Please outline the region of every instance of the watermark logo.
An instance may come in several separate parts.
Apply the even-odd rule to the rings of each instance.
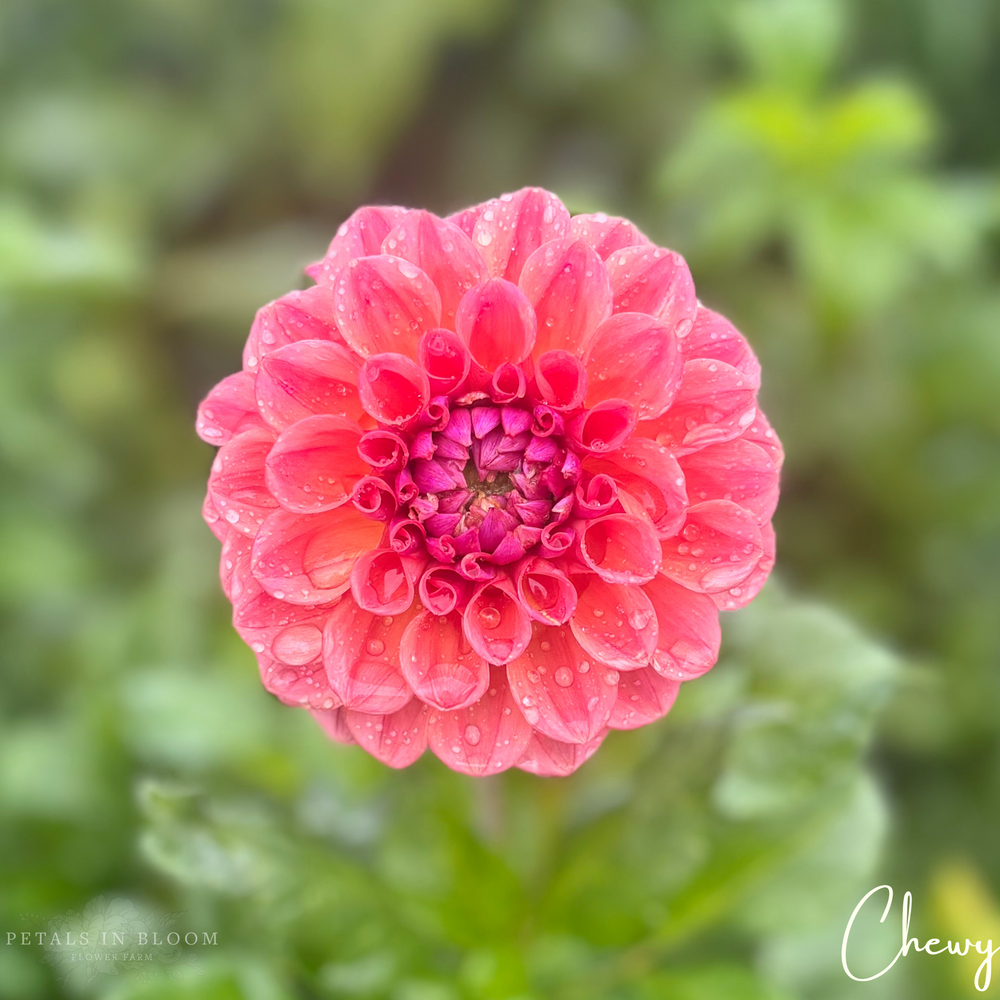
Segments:
[[[72,910],[45,922],[36,916],[23,918],[27,929],[4,932],[7,947],[32,947],[41,949],[43,962],[52,967],[57,979],[65,984],[86,989],[102,976],[131,975],[144,982],[160,976],[176,980],[191,972],[201,974],[197,965],[199,948],[218,946],[218,932],[180,928],[179,922],[183,914],[139,907],[129,899],[100,896],[89,901],[80,912]]]

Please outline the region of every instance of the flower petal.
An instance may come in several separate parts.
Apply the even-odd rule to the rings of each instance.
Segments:
[[[213,462],[209,483],[209,495],[215,508],[227,523],[244,534],[253,537],[264,520],[278,505],[268,490],[265,479],[265,462],[275,440],[273,432],[261,427],[242,432],[220,448]]]
[[[422,336],[418,346],[418,360],[427,373],[432,393],[436,395],[452,393],[458,390],[466,380],[469,374],[472,360],[468,349],[457,334],[449,330],[439,329],[431,329]]]
[[[646,519],[628,514],[617,513],[578,522],[577,529],[579,555],[582,561],[602,579],[611,583],[638,584],[651,580],[659,569],[662,556],[658,537],[651,523]]]
[[[471,594],[473,585],[452,568],[441,565],[430,565],[419,580],[418,591],[422,604],[432,613],[438,615],[446,615],[455,610],[463,611]]]
[[[629,438],[636,426],[636,416],[634,408],[624,400],[616,399],[607,399],[596,404],[593,408],[581,412],[571,420],[567,429],[567,435],[574,446],[580,451],[598,455],[614,452],[621,448]]]
[[[604,740],[606,730],[586,744],[566,743],[554,740],[538,732],[534,732],[527,748],[516,764],[518,768],[542,777],[566,776],[574,772],[594,754]]]
[[[759,389],[761,380],[760,365],[747,341],[725,317],[700,305],[696,312],[693,325],[679,342],[685,361],[697,358],[707,358],[725,362],[740,372],[755,389]]]
[[[626,219],[600,213],[586,214],[575,215],[571,220],[567,235],[574,238],[584,239],[598,254],[605,261],[616,250],[631,246],[647,245],[651,242],[639,229]]]
[[[380,252],[400,257],[414,264],[430,277],[441,295],[441,321],[447,327],[452,327],[458,305],[467,291],[488,276],[486,264],[468,235],[452,223],[423,210],[412,210],[387,234]]]
[[[744,375],[724,362],[707,359],[695,359],[685,363],[678,393],[671,407],[659,418],[641,424],[637,433],[655,439],[680,455],[741,436],[754,421],[756,410],[755,388]]]
[[[535,623],[532,640],[521,656],[507,664],[507,676],[520,711],[535,729],[556,740],[573,743],[587,743],[603,731],[615,704],[618,679],[617,671],[591,667],[590,660],[569,629]]]
[[[428,740],[431,750],[451,769],[470,775],[498,773],[512,766],[523,754],[531,738],[532,728],[517,708],[503,667],[492,667],[489,688],[477,702],[466,708],[451,712],[432,710],[428,724]]]
[[[429,276],[414,264],[396,257],[381,254],[354,259],[342,270],[335,287],[338,326],[350,347],[364,357],[374,354],[397,352],[414,358],[422,332],[441,326],[441,296]]]
[[[357,743],[346,722],[346,711],[341,707],[329,709],[309,709],[310,713],[323,729],[329,738],[341,744],[352,745]]]
[[[357,425],[343,417],[331,414],[317,414],[303,419],[289,427],[277,438],[266,460],[266,487],[282,507],[300,513],[316,513],[334,508],[347,502],[357,482],[371,471],[357,453],[362,431]]]
[[[768,452],[779,473],[784,461],[784,452],[781,443],[764,414],[758,407],[754,421],[747,429],[743,436],[746,440],[754,443]]]
[[[606,582],[594,575],[574,579],[578,592],[578,604],[570,623],[574,635],[580,644],[598,663],[593,666],[629,670],[647,666],[657,645],[658,625],[652,604],[640,587]],[[585,582],[586,586],[581,589],[580,582]]]
[[[268,592],[280,600],[298,604],[323,604],[335,600],[349,588],[351,571],[358,556],[378,545],[383,532],[383,525],[364,516],[351,505],[345,505],[323,513],[310,515],[278,510],[265,521],[255,539],[252,562],[254,575]]]
[[[361,402],[366,412],[380,423],[399,427],[408,424],[420,414],[430,399],[430,387],[427,375],[417,363],[404,355],[393,353],[372,355],[364,363],[361,369],[359,381],[359,390]]]
[[[505,194],[484,204],[473,229],[472,240],[486,261],[491,276],[518,283],[525,261],[544,243],[565,236],[569,223],[569,212],[556,196],[540,188],[525,188],[511,194]]]
[[[659,629],[658,644],[652,660],[652,667],[665,677],[681,681],[700,676],[713,666],[718,657],[721,639],[718,612],[712,597],[691,591],[661,574],[643,587],[655,610]]]
[[[472,357],[481,367],[490,372],[505,362],[520,363],[529,355],[536,339],[536,316],[531,304],[518,286],[501,278],[493,278],[475,286],[464,295],[455,317],[455,331],[467,346]]]
[[[611,398],[624,399],[636,408],[638,419],[647,420],[662,414],[672,403],[680,386],[683,364],[676,336],[668,326],[643,313],[621,312],[610,317],[597,330],[586,360],[587,386],[586,406],[591,407],[603,400]]]
[[[777,505],[779,490],[779,477],[778,470],[768,452],[745,437],[708,447],[680,459],[690,497],[693,502],[717,499],[731,500],[752,513],[760,524],[769,521]]]
[[[381,762],[393,768],[404,768],[415,762],[427,748],[427,730],[430,707],[413,697],[400,711],[387,715],[376,715],[347,710],[344,715],[347,725],[359,746]]]
[[[334,299],[331,289],[325,286],[314,287],[290,292],[258,310],[243,351],[243,366],[247,370],[255,373],[262,358],[288,344],[302,340],[328,340],[344,342],[336,325]]]
[[[577,357],[561,350],[554,350],[543,353],[535,362],[535,377],[539,393],[544,401],[557,411],[565,411],[574,410],[582,405],[588,389],[588,377],[583,365]]]
[[[763,553],[750,575],[737,585],[723,592],[709,595],[720,610],[733,610],[743,607],[755,598],[766,582],[774,565],[776,548],[775,543],[775,536],[772,525],[768,522],[760,526]]]
[[[225,444],[242,431],[262,425],[254,397],[254,375],[249,372],[241,371],[225,378],[212,388],[198,408],[196,423],[196,431],[202,440],[213,445]]]
[[[511,583],[505,578],[494,582],[484,583],[473,595],[463,615],[464,631],[472,647],[487,661],[494,664],[504,664],[520,655],[531,639],[531,621],[526,610],[517,598]]]
[[[690,506],[685,525],[679,534],[661,542],[663,556],[662,573],[687,588],[704,593],[717,593],[737,586],[749,576],[761,558],[763,551],[761,532],[752,514],[729,500],[713,500]]]
[[[621,730],[635,729],[655,721],[667,713],[673,705],[680,687],[680,681],[663,677],[652,668],[648,667],[623,674],[618,686],[617,699],[608,722],[610,728]]]
[[[400,555],[391,549],[379,548],[365,553],[358,558],[352,570],[351,581],[351,592],[358,606],[377,615],[390,616],[400,615],[409,609],[413,601],[414,587],[410,569]]]
[[[341,270],[354,258],[380,254],[383,241],[391,229],[407,215],[408,209],[396,206],[365,206],[355,211],[338,229],[323,259],[305,268],[306,273],[317,282],[332,284]]]
[[[566,623],[572,615],[577,603],[576,590],[567,576],[553,564],[544,559],[536,557],[524,560],[518,567],[515,576],[517,590],[520,602],[532,619],[543,624],[558,625]]]
[[[615,312],[639,312],[649,314],[662,322],[679,336],[686,332],[686,324],[694,320],[697,306],[694,284],[686,263],[678,253],[651,245],[629,247],[612,253],[607,260],[607,271],[613,290]]]
[[[537,319],[537,334],[533,354],[537,357],[549,350],[560,349],[582,357],[587,351],[595,331],[611,315],[612,289],[604,263],[584,240],[560,239],[547,243],[534,252],[525,263],[518,283],[534,308]]]
[[[331,610],[323,634],[323,661],[328,681],[345,706],[354,711],[378,715],[395,713],[411,700],[412,692],[401,671],[399,657],[400,639],[414,613],[386,617],[363,610],[348,594]]]
[[[418,612],[408,626],[401,640],[400,655],[404,675],[417,697],[444,712],[466,708],[481,698],[489,683],[490,669],[486,661],[473,650],[463,632],[461,614],[454,612],[440,616],[424,610]]]
[[[335,414],[357,421],[363,413],[358,393],[360,360],[344,345],[328,341],[307,340],[288,344],[262,358],[259,366],[254,388],[257,406],[263,419],[278,431],[303,418],[320,413]]]

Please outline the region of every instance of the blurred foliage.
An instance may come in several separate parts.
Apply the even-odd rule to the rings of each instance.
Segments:
[[[281,1000],[290,997],[826,1000],[857,995],[838,964],[842,929],[860,894],[882,881],[916,892],[915,933],[988,936],[998,917],[1000,577],[1000,293],[997,286],[1000,8],[989,0],[369,0],[9,0],[0,7],[0,499],[0,931],[22,930],[26,913],[54,917],[101,895],[127,897],[142,911],[185,911],[179,926],[219,931],[178,980],[159,968],[61,983],[35,947],[0,947],[0,996]],[[357,202],[388,200],[446,211],[530,182],[553,187],[574,210],[621,211],[690,260],[702,300],[728,313],[749,335],[765,366],[764,406],[789,450],[778,527],[781,575],[753,606],[727,618],[723,662],[684,690],[669,719],[643,732],[614,734],[594,760],[569,781],[536,780],[519,772],[473,783],[428,760],[401,774],[328,742],[307,716],[279,706],[260,689],[251,656],[232,632],[215,577],[217,546],[197,516],[210,453],[191,431],[196,400],[235,364],[255,306],[291,287]],[[967,962],[912,958],[864,989],[876,999],[974,996]],[[887,947],[876,924],[858,945],[875,967]]]

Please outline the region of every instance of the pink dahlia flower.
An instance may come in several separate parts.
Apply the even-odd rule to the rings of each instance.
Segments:
[[[667,713],[682,682],[708,671],[720,650],[719,610],[741,607],[756,595],[772,569],[781,445],[756,404],[761,370],[745,339],[726,319],[698,303],[689,270],[680,255],[654,245],[628,221],[599,214],[571,217],[557,197],[541,189],[524,189],[448,217],[395,207],[362,207],[341,226],[324,259],[306,270],[317,284],[263,306],[251,327],[241,371],[219,382],[198,409],[198,433],[218,449],[203,515],[222,542],[221,576],[238,632],[257,655],[264,687],[288,705],[307,707],[334,740],[357,744],[391,767],[406,767],[428,747],[450,768],[479,776],[517,767],[542,775],[569,774],[592,755],[610,729],[633,729]]]

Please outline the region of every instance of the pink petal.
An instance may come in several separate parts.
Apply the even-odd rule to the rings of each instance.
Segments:
[[[416,362],[401,354],[386,353],[371,356],[364,363],[361,369],[359,387],[361,402],[366,412],[381,423],[396,426],[407,425],[419,415],[430,399],[430,388],[427,375]]]
[[[756,410],[755,388],[744,375],[723,362],[706,359],[696,359],[685,363],[679,390],[672,406],[660,418],[641,424],[638,432],[644,436],[654,438],[679,455],[741,436],[754,421]]]
[[[290,292],[258,310],[243,351],[243,366],[247,370],[255,373],[262,358],[288,344],[303,340],[329,340],[343,342],[336,324],[334,300],[330,287],[318,286],[308,289]]]
[[[665,715],[673,705],[680,687],[680,681],[665,678],[650,667],[622,674],[618,687],[617,700],[608,723],[609,728],[621,730],[635,729],[655,721]]]
[[[604,454],[614,452],[623,446],[636,426],[636,415],[632,406],[623,400],[617,399],[608,399],[598,403],[592,408],[579,413],[569,424],[566,434],[577,449],[592,454]]]
[[[668,326],[643,313],[621,312],[610,317],[597,330],[586,360],[587,386],[586,405],[590,407],[605,399],[614,398],[624,399],[634,406],[640,420],[650,419],[663,413],[673,401],[680,386],[683,364],[677,338]]]
[[[306,666],[290,667],[263,654],[258,654],[257,659],[262,686],[284,704],[295,707],[302,707],[312,710],[323,710],[336,709],[340,700],[328,684],[320,658]]]
[[[390,229],[407,215],[408,209],[395,206],[365,206],[355,211],[339,228],[323,260],[309,266],[304,271],[317,282],[333,283],[339,272],[353,259],[381,253],[381,246]]]
[[[413,601],[414,587],[410,571],[400,554],[390,549],[380,548],[365,553],[359,557],[353,568],[351,578],[351,592],[358,606],[377,615],[398,616],[409,609]]]
[[[734,610],[744,606],[754,599],[767,581],[775,561],[775,535],[771,523],[764,523],[760,528],[763,551],[761,557],[748,577],[737,585],[723,592],[710,595],[715,604],[722,610]]]
[[[255,535],[262,522],[278,505],[268,490],[265,480],[265,462],[274,442],[274,432],[264,428],[256,428],[242,432],[220,448],[213,462],[209,483],[209,492],[213,505],[223,519],[236,530],[251,537]]]
[[[525,608],[521,605],[510,582],[504,578],[493,582],[484,583],[474,594],[463,615],[465,633],[473,649],[489,662],[495,664],[504,664],[520,655],[531,639],[531,621]]]
[[[550,738],[538,732],[534,732],[527,748],[516,764],[518,768],[542,777],[566,776],[574,772],[594,754],[604,740],[606,734],[606,730],[586,744],[563,743]]]
[[[552,350],[538,357],[535,363],[535,377],[540,394],[547,404],[556,410],[564,411],[573,410],[582,405],[588,388],[588,377],[583,365],[578,358],[562,350]]]
[[[578,356],[585,354],[597,329],[611,313],[612,291],[604,263],[584,240],[561,239],[551,241],[535,251],[525,263],[518,283],[535,309],[537,320],[537,335],[533,353],[536,357],[552,349],[562,349]]]
[[[210,487],[206,492],[202,508],[202,518],[217,539],[223,542],[230,533],[230,524],[222,518],[211,497]]]
[[[400,257],[416,265],[429,276],[441,295],[441,321],[449,328],[453,325],[458,304],[469,289],[487,277],[487,267],[468,235],[455,225],[426,211],[416,210],[410,212],[387,234],[380,252]]]
[[[400,435],[392,431],[381,429],[365,432],[358,444],[358,455],[367,464],[379,472],[386,472],[404,467],[410,458],[406,443]]]
[[[665,677],[681,681],[700,676],[713,666],[718,657],[721,639],[718,612],[712,597],[691,591],[661,574],[643,588],[653,605],[657,618],[659,629],[658,645],[653,657],[652,667]]]
[[[346,711],[341,707],[327,710],[319,709],[311,709],[310,713],[323,729],[327,736],[338,743],[352,745],[357,743],[346,722]]]
[[[331,414],[317,414],[303,419],[289,427],[278,437],[266,460],[266,481],[268,489],[282,507],[300,513],[316,513],[332,509],[349,501],[356,483],[371,471],[357,454],[362,432],[357,425],[343,417]]]
[[[504,362],[519,363],[529,355],[536,339],[536,316],[531,304],[518,286],[501,278],[492,278],[467,291],[459,306],[455,319],[455,330],[477,363],[488,371],[492,371]]]
[[[493,667],[487,692],[474,704],[467,708],[451,712],[432,710],[428,724],[428,740],[431,750],[451,769],[471,775],[498,773],[512,766],[523,754],[531,737],[532,729],[518,709],[511,693],[503,667]]]
[[[760,365],[747,341],[726,318],[700,305],[697,310],[692,328],[681,338],[680,345],[685,361],[697,358],[707,358],[724,362],[737,369],[756,389],[760,387]]]
[[[593,247],[602,260],[606,260],[614,251],[625,247],[650,244],[648,238],[629,221],[621,217],[608,216],[602,213],[576,215],[571,219],[567,236],[584,239]]]
[[[473,230],[472,239],[487,263],[491,276],[518,282],[523,266],[532,253],[546,242],[565,236],[569,223],[569,213],[556,196],[539,188],[524,188],[512,194],[506,194],[483,205]]]
[[[521,367],[505,361],[497,369],[491,381],[491,398],[498,403],[507,403],[524,396],[527,386],[526,377]]]
[[[251,569],[251,557],[253,540],[238,532],[228,532],[223,541],[220,556],[219,576],[223,591],[234,605],[240,602],[243,591],[249,582],[254,580]]]
[[[254,376],[249,372],[241,371],[227,377],[213,387],[197,409],[196,431],[202,440],[213,445],[222,445],[231,440],[233,436],[261,424],[254,397]]]
[[[485,204],[480,204],[452,213],[444,218],[447,221],[455,225],[471,238],[474,233],[476,223],[480,217],[485,207]]]
[[[662,572],[665,576],[690,589],[705,593],[716,593],[738,586],[750,575],[763,554],[761,533],[752,514],[730,500],[712,500],[689,507],[686,524],[679,534],[661,543],[663,554]]]
[[[544,559],[536,557],[526,560],[518,566],[515,576],[517,591],[521,604],[532,619],[543,624],[558,625],[566,623],[574,612],[577,601],[576,590],[567,576],[551,563]]]
[[[435,615],[446,615],[455,610],[464,611],[472,590],[472,584],[452,568],[438,565],[429,567],[420,578],[418,591],[422,605]]]
[[[455,611],[441,616],[424,610],[417,613],[406,629],[401,641],[400,656],[404,675],[417,697],[439,710],[447,712],[468,707],[481,698],[489,684],[490,670],[485,660],[474,652],[463,632],[461,616]]]
[[[604,729],[615,703],[618,679],[617,671],[591,667],[588,656],[567,628],[535,623],[532,640],[521,656],[507,665],[507,677],[521,712],[535,729],[557,741],[587,744]]]
[[[253,552],[253,573],[266,590],[280,600],[298,604],[318,604],[332,602],[349,588],[351,570],[359,555],[378,546],[383,530],[382,523],[366,518],[349,504],[320,514],[308,515],[278,510],[264,522],[255,540]]]
[[[628,514],[612,514],[590,520],[582,521],[577,526],[580,559],[602,579],[611,583],[630,584],[644,583],[652,579],[659,569],[661,560],[659,539],[652,525],[648,520]]]
[[[366,516],[381,521],[390,521],[396,512],[397,507],[394,488],[383,479],[376,476],[367,475],[357,482],[352,492],[351,500],[357,510]]]
[[[427,730],[430,707],[414,698],[400,710],[389,715],[374,715],[347,710],[345,714],[347,725],[359,746],[381,762],[393,768],[404,768],[415,762],[427,748]]]
[[[758,408],[753,423],[748,427],[743,436],[745,440],[752,442],[768,452],[777,470],[780,471],[784,461],[784,451],[776,433],[772,428],[763,412]]]
[[[577,579],[578,605],[569,623],[579,644],[598,662],[593,665],[595,669],[620,670],[634,670],[648,665],[657,644],[658,626],[652,603],[640,587],[607,582],[594,575]],[[586,586],[581,589],[579,584],[586,581]]]
[[[422,336],[418,346],[418,359],[428,376],[432,393],[437,394],[447,394],[456,391],[465,381],[469,374],[472,359],[468,349],[458,335],[452,331],[441,329],[431,329]]]
[[[255,384],[256,405],[265,421],[279,431],[297,421],[313,414],[324,413],[336,414],[356,421],[362,416],[362,410],[358,394],[359,358],[343,345],[327,341],[309,340],[288,344],[261,359]]]
[[[588,476],[575,487],[573,513],[579,518],[590,519],[608,514],[619,502],[617,482],[611,476],[604,474]]]
[[[732,500],[752,513],[760,524],[769,521],[777,505],[779,491],[778,470],[769,454],[762,448],[743,438],[708,447],[682,458],[679,463],[683,469],[690,498],[694,502],[716,499]]]
[[[636,312],[647,313],[663,323],[679,336],[686,332],[686,324],[694,320],[697,306],[694,284],[684,259],[677,253],[651,245],[627,247],[610,255],[607,260],[607,271],[613,290],[615,312]]]
[[[657,531],[663,537],[669,537],[679,530],[685,520],[688,503],[684,475],[679,464],[667,448],[650,439],[633,436],[615,453],[604,456],[589,456],[584,463],[585,470],[595,474],[602,473],[612,477],[620,488],[639,500]]]
[[[345,596],[331,611],[323,633],[323,662],[330,685],[348,709],[378,715],[395,713],[411,700],[412,692],[401,671],[399,655],[400,641],[412,614],[406,613],[392,617],[377,615],[359,608],[350,596]]]
[[[338,325],[347,343],[363,357],[395,351],[415,358],[421,333],[441,326],[441,298],[430,277],[409,261],[386,255],[376,255],[353,259],[342,271],[335,286]]]

